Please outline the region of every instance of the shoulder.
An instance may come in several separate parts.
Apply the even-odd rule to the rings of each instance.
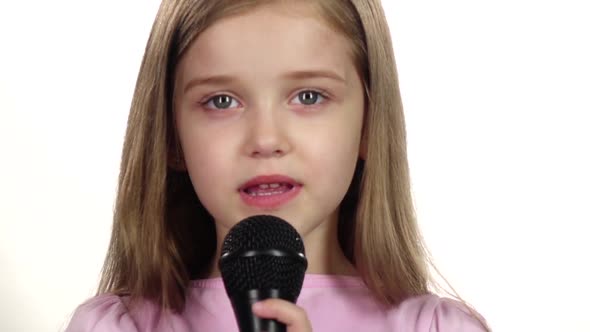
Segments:
[[[471,312],[466,305],[458,301],[430,294],[406,299],[396,309],[399,316],[404,318],[405,324],[414,324],[408,330],[435,332],[459,331],[462,332],[485,332],[486,330],[476,316],[483,321],[483,318],[473,310]]]
[[[126,306],[118,295],[104,294],[92,298],[81,304],[75,311],[65,332],[97,332],[110,331],[114,332],[121,331],[127,331],[132,332],[138,330],[133,319],[129,313]]]

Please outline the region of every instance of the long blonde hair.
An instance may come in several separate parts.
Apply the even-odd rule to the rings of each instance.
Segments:
[[[239,13],[275,0],[163,0],[152,29],[141,66],[131,107],[123,150],[111,241],[103,268],[98,293],[130,294],[132,299],[143,298],[150,299],[165,308],[182,311],[185,303],[185,293],[190,279],[201,277],[213,258],[216,246],[215,228],[211,217],[198,200],[186,171],[176,168],[182,157],[174,124],[173,105],[175,67],[189,46],[200,33],[220,18]],[[326,22],[349,39],[353,50],[353,59],[364,84],[367,109],[363,131],[367,154],[365,160],[359,160],[351,186],[341,205],[339,224],[339,239],[344,252],[357,268],[362,278],[378,299],[389,304],[397,304],[408,297],[429,293],[428,257],[416,221],[412,200],[407,156],[405,123],[389,29],[379,0],[306,0],[316,7]]]

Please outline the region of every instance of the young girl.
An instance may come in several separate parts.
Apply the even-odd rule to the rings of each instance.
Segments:
[[[415,220],[410,192],[404,121],[389,30],[379,0],[163,0],[142,63],[133,100],[123,152],[112,237],[97,296],[82,304],[76,311],[67,330],[73,332],[122,331],[237,331],[237,325],[217,267],[221,243],[229,228],[247,216],[270,213],[290,222],[304,238],[309,266],[297,305],[280,300],[259,301],[253,308],[257,315],[286,323],[289,332],[322,331],[488,331],[482,319],[464,304],[435,296],[429,289],[428,261]]]

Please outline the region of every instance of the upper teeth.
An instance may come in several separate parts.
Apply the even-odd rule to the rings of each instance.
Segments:
[[[271,184],[260,184],[258,187],[261,189],[268,189],[269,187],[273,189],[275,189],[281,186],[280,185],[279,183],[273,183]]]

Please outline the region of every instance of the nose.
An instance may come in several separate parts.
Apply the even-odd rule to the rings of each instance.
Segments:
[[[285,124],[275,112],[269,111],[258,112],[254,111],[251,115],[248,126],[248,136],[246,140],[246,152],[250,157],[257,158],[264,158],[281,157],[290,152],[291,148],[285,129]]]

